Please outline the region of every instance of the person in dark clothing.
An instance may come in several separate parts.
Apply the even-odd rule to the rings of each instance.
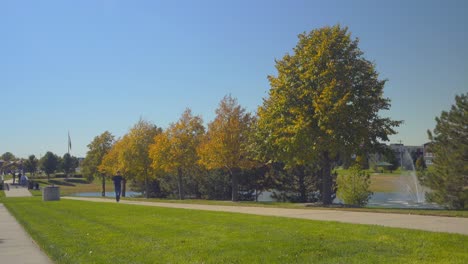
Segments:
[[[121,185],[123,178],[120,174],[120,170],[119,172],[118,170],[116,175],[112,177],[113,183],[114,181],[114,185],[116,196],[116,201],[119,202],[121,193]]]

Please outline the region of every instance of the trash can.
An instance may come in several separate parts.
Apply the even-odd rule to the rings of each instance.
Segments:
[[[43,197],[43,201],[56,201],[60,200],[60,190],[58,186],[48,186],[43,188],[43,193],[42,191]]]

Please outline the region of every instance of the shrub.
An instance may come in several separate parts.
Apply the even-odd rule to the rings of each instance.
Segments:
[[[369,190],[370,182],[370,174],[365,171],[361,169],[360,165],[356,164],[350,168],[348,172],[338,176],[337,181],[337,196],[346,204],[354,205],[359,206],[365,206],[373,193]]]

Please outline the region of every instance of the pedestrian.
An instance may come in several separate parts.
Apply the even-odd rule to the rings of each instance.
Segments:
[[[116,201],[119,202],[121,193],[121,185],[123,178],[120,173],[118,170],[116,175],[112,177],[113,183],[114,181],[114,186],[116,197]]]
[[[18,179],[19,177],[18,181],[20,185],[24,186],[26,181],[25,176],[25,174],[24,173],[20,173]]]
[[[15,183],[16,176],[15,172],[12,172],[13,182],[14,185]]]

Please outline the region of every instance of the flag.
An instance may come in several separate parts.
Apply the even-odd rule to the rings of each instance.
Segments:
[[[70,134],[68,131],[68,153],[69,153],[72,147],[71,142]]]

